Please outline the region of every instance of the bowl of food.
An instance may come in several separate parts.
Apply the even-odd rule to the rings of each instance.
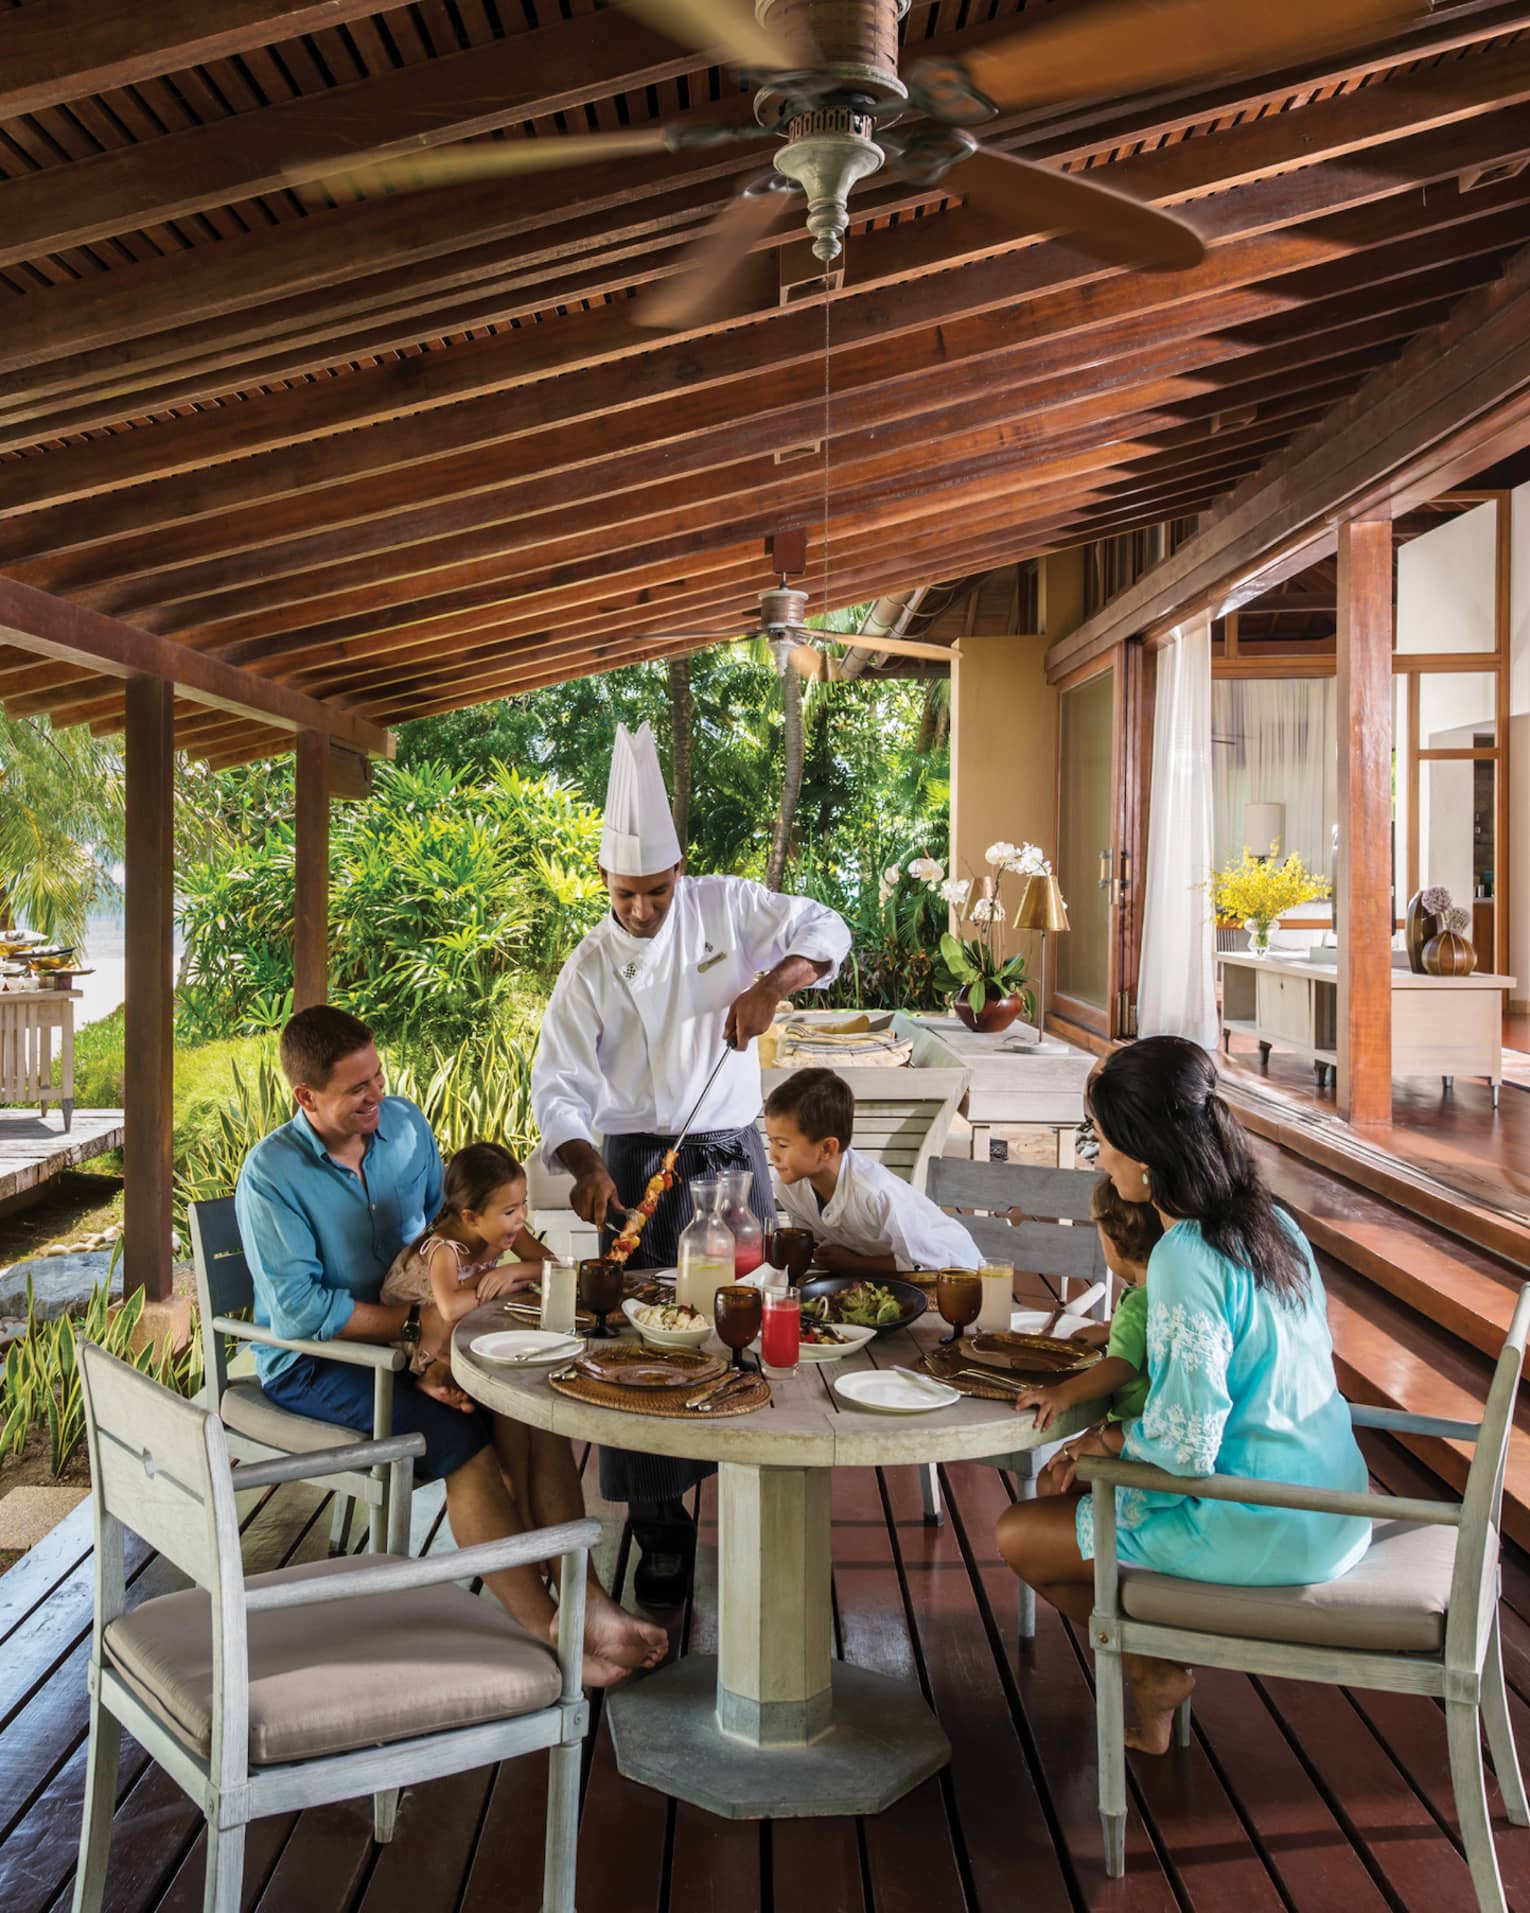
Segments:
[[[630,1297],[622,1304],[623,1312],[645,1342],[658,1346],[674,1348],[700,1348],[713,1333],[713,1322],[689,1305],[672,1301],[648,1302]]]
[[[801,1284],[803,1326],[811,1319],[837,1326],[867,1328],[878,1334],[908,1326],[927,1310],[928,1298],[918,1287],[897,1277],[864,1278],[847,1275],[829,1275],[812,1278]]]
[[[806,1363],[833,1363],[859,1350],[876,1337],[877,1331],[874,1327],[819,1321],[804,1313],[801,1328],[799,1360]]]

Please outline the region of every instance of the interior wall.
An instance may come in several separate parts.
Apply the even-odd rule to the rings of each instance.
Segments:
[[[1511,877],[1510,970],[1518,980],[1511,994],[1511,1004],[1520,1014],[1530,1013],[1530,483],[1516,489],[1511,497],[1510,703],[1509,728],[1511,807],[1515,823],[1511,848]]]

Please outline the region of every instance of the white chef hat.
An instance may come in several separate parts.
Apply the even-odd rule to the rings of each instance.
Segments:
[[[609,873],[631,877],[656,875],[678,864],[682,854],[650,725],[645,721],[634,734],[618,723],[609,775],[600,856],[601,867]]]

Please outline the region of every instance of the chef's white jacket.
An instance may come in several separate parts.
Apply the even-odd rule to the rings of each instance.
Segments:
[[[676,1135],[720,1053],[729,1007],[759,976],[792,955],[831,966],[815,987],[829,983],[851,947],[850,931],[837,913],[811,900],[777,894],[750,880],[719,876],[679,877],[672,906],[654,938],[634,938],[609,914],[584,937],[562,968],[543,1019],[530,1090],[545,1160],[556,1168],[558,1150],[570,1141],[620,1134]],[[743,1128],[757,1120],[763,1103],[756,1043],[741,1052],[729,1054],[693,1124],[695,1133]]]
[[[898,1271],[981,1267],[983,1257],[972,1237],[960,1223],[878,1161],[851,1148],[842,1154],[836,1190],[822,1210],[808,1178],[789,1185],[773,1175],[776,1197],[791,1224],[811,1229],[819,1245],[839,1247],[865,1256],[893,1256]]]

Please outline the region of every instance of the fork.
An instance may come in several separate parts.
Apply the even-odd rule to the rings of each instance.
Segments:
[[[962,1376],[979,1380],[1018,1394],[1024,1393],[1031,1384],[1016,1383],[991,1371],[965,1368],[956,1372]]]

